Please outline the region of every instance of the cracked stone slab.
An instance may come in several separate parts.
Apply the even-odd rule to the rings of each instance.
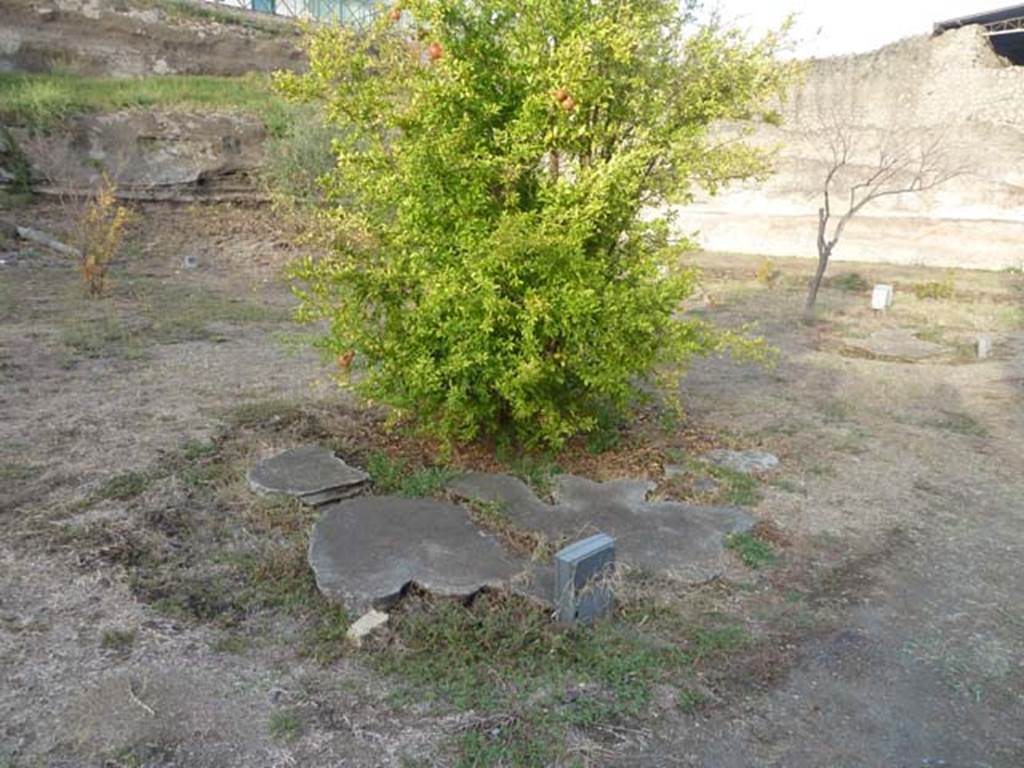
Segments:
[[[309,562],[315,574],[318,587],[327,597],[342,601],[351,614],[359,615],[371,608],[385,609],[396,600],[407,586],[413,583],[434,594],[442,596],[468,596],[486,587],[511,587],[522,593],[551,598],[541,590],[531,588],[534,565],[508,554],[495,538],[479,530],[471,521],[463,507],[434,499],[369,496],[339,502],[323,508],[312,532],[309,549]]]
[[[508,475],[469,473],[453,481],[449,487],[455,495],[467,500],[478,500],[500,504],[504,514],[517,525],[542,533],[552,540],[576,540],[597,532],[604,532],[616,539],[618,561],[632,567],[671,576],[689,582],[705,582],[722,574],[727,563],[723,540],[726,534],[748,530],[754,524],[754,519],[737,508],[699,506],[670,501],[646,501],[655,484],[647,481],[621,480],[602,483],[571,475],[557,477],[553,505],[540,501],[520,479]]]
[[[846,346],[859,350],[879,359],[886,360],[916,362],[943,354],[946,350],[942,345],[917,338],[911,330],[900,328],[879,329],[863,339],[845,340]]]
[[[738,451],[723,449],[716,449],[706,453],[702,458],[711,463],[744,474],[770,471],[778,466],[779,460],[776,456],[768,452],[753,450]]]
[[[256,464],[248,473],[248,479],[251,489],[260,494],[281,494],[293,496],[310,505],[320,505],[347,498],[360,492],[370,478],[366,473],[348,465],[329,450],[316,446],[304,446],[283,451]]]

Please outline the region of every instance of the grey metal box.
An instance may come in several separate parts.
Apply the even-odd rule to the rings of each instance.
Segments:
[[[608,579],[612,574],[615,561],[615,540],[605,534],[596,534],[566,547],[555,554],[556,581],[555,600],[558,621],[565,623],[589,623],[610,613],[613,596]]]

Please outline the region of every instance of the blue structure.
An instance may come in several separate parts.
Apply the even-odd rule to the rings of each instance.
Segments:
[[[375,2],[371,0],[296,0],[302,8],[297,15],[319,21],[334,22],[345,24],[357,24],[367,21],[374,11]]]
[[[379,0],[204,0],[213,4],[231,7],[243,10],[275,15],[288,18],[305,19],[327,23],[338,23],[347,25],[358,26],[369,21],[378,10]]]

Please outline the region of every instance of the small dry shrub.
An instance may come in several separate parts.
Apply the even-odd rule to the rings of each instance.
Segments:
[[[831,285],[840,290],[853,293],[862,293],[870,290],[872,286],[868,279],[856,272],[849,272],[838,275],[831,281]]]
[[[755,278],[759,283],[768,287],[773,287],[781,274],[775,267],[775,264],[772,259],[766,257],[760,263],[755,273]]]
[[[942,281],[931,281],[920,283],[913,284],[913,291],[917,299],[952,299],[955,294],[955,280],[953,272],[949,271],[946,276]]]
[[[83,282],[89,295],[95,297],[102,295],[106,289],[106,279],[109,267],[120,251],[124,238],[126,228],[131,218],[131,211],[117,203],[116,185],[108,175],[104,176],[94,193],[87,201],[77,223],[76,239],[79,251],[79,266]]]

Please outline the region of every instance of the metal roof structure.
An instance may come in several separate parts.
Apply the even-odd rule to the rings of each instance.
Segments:
[[[934,34],[938,35],[945,31],[971,25],[980,25],[997,53],[1009,59],[1016,64],[1024,64],[1024,4],[1019,4],[988,12],[969,15],[934,23]]]

